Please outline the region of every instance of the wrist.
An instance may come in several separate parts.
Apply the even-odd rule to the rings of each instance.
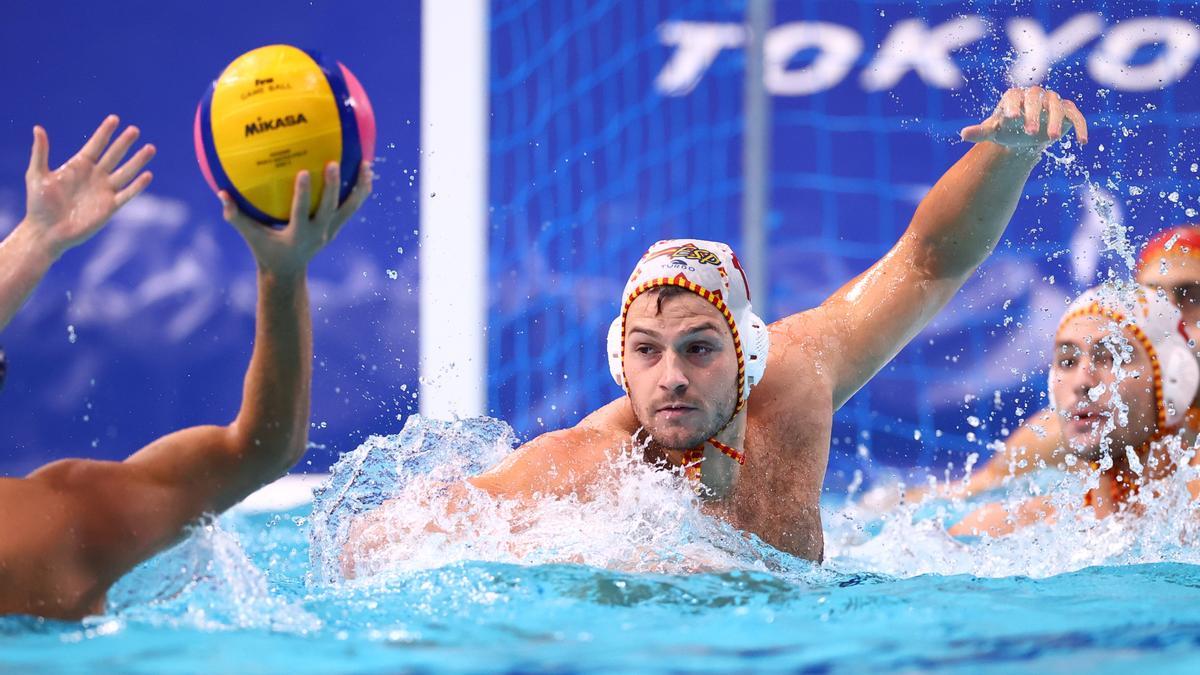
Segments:
[[[22,259],[28,262],[49,266],[58,260],[66,250],[67,247],[56,244],[47,236],[43,230],[34,225],[30,224],[28,220],[22,220],[9,235],[6,240],[16,247],[21,254]]]
[[[1044,150],[1050,145],[1047,143],[1043,144],[1025,145],[1006,145],[992,141],[991,144],[995,146],[1003,157],[1014,162],[1026,163],[1032,165],[1040,161]]]
[[[259,265],[257,269],[259,283],[268,286],[281,289],[303,287],[306,283],[307,271],[305,265],[295,269],[285,269],[269,268]]]

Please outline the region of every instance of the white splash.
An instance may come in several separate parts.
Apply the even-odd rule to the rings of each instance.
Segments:
[[[1187,484],[1200,478],[1200,468],[1188,466],[1196,448],[1186,447],[1178,436],[1165,440],[1169,456],[1181,468],[1169,477],[1147,483],[1131,500],[1130,509],[1100,520],[1082,503],[1085,492],[1096,486],[1099,471],[1085,471],[1066,474],[1050,470],[1038,476],[1013,480],[1006,487],[963,501],[929,498],[915,504],[900,505],[881,516],[869,504],[851,503],[826,515],[829,564],[839,570],[865,570],[905,577],[927,574],[968,574],[987,577],[1022,576],[1047,577],[1098,565],[1126,565],[1163,562],[1200,563],[1200,548],[1195,547],[1200,533],[1200,504],[1193,501]],[[1034,496],[1047,496],[1058,514],[1055,523],[1033,525],[1004,537],[955,538],[948,535],[945,528],[982,504],[999,501],[1012,509]],[[1099,467],[1111,466],[1111,457]]]
[[[572,563],[633,572],[678,573],[748,569],[799,577],[812,574],[812,565],[776,551],[709,514],[689,483],[677,472],[659,470],[644,463],[640,447],[626,447],[586,495],[537,495],[527,501],[497,500],[477,490],[457,491],[449,488],[511,448],[512,432],[504,423],[486,417],[444,422],[413,416],[398,436],[371,438],[336,464],[327,487],[317,491],[310,544],[314,582],[341,581],[343,556],[352,556],[359,583],[374,583],[380,576],[438,567],[464,560],[525,564]],[[384,530],[371,548],[345,547],[351,530],[364,515]]]

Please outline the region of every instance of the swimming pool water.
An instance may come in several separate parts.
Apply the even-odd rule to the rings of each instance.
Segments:
[[[817,670],[862,671],[883,669],[964,671],[1007,670],[1120,672],[1134,667],[1194,671],[1200,664],[1200,566],[1168,563],[1095,567],[1044,579],[925,575],[907,579],[863,572],[814,572],[810,583],[797,583],[761,571],[687,575],[629,574],[575,565],[526,566],[465,562],[404,574],[377,585],[306,587],[308,537],[301,510],[287,515],[235,516],[143,568],[116,588],[112,613],[79,624],[9,618],[0,622],[0,670],[19,672],[62,670],[141,672],[392,672],[405,669],[463,672],[636,670],[640,671]],[[246,556],[229,548],[235,538]]]
[[[514,564],[488,532],[477,533],[474,550],[415,540],[393,572],[353,581],[326,577],[332,515],[359,500],[347,486],[383,485],[366,467],[390,465],[398,484],[414,485],[414,478],[474,443],[474,457],[507,432],[491,424],[465,430],[419,422],[399,436],[373,439],[347,457],[314,504],[283,513],[233,512],[198,529],[187,541],[135,570],[112,590],[108,614],[75,624],[14,617],[0,620],[0,671],[317,673],[423,671],[455,672],[878,671],[1006,672],[1010,670],[1124,672],[1131,669],[1194,672],[1200,667],[1200,565],[1180,537],[1141,532],[1133,543],[1107,524],[1121,551],[1078,545],[1066,531],[1034,531],[1005,545],[950,540],[926,513],[866,524],[839,497],[824,505],[830,556],[825,565],[812,565],[730,532],[689,509],[687,485],[664,482],[665,472],[634,467],[624,479],[635,489],[591,512],[579,504],[549,507],[537,516],[555,528],[557,551],[527,557],[537,564]],[[625,539],[639,552],[680,552],[666,563],[607,566],[550,562],[554,557],[596,562],[593,544],[626,561]],[[504,534],[511,543],[543,536],[531,521],[523,531]],[[1151,546],[1145,536],[1174,540]],[[1040,578],[1013,573],[1023,565]],[[988,576],[956,573],[964,569],[986,571]],[[688,573],[697,566],[717,571]]]

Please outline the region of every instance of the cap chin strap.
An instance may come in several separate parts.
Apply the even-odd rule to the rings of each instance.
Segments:
[[[711,445],[740,465],[745,465],[745,453],[716,439],[718,435],[724,432],[741,411],[742,405],[736,410],[730,418],[717,432],[714,436],[695,448],[685,451],[683,459],[683,465],[685,476],[698,484],[702,482],[702,464],[704,460],[704,448],[705,444]]]

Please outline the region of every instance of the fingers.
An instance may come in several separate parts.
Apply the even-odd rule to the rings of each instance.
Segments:
[[[1004,122],[1004,118],[998,115],[994,115],[980,124],[969,126],[960,131],[960,136],[963,140],[976,143],[992,139],[999,131],[1001,126]]]
[[[49,143],[47,134],[43,128],[39,125],[35,125],[33,132],[33,142],[28,170],[28,175],[43,175],[49,172],[48,160],[49,154]]]
[[[1041,126],[1041,117],[1043,110],[1043,97],[1044,91],[1041,87],[1033,86],[1025,90],[1024,95],[1024,127],[1026,134],[1032,135],[1036,135],[1040,132]]]
[[[110,176],[110,181],[114,188],[120,189],[134,179],[157,153],[154,145],[146,145],[137,152],[133,157]],[[128,148],[121,151],[122,157]]]
[[[999,132],[1005,121],[1011,119],[1016,119],[1022,116],[1022,110],[1024,99],[1024,92],[1020,89],[1015,88],[1005,91],[994,113],[988,118],[979,124],[966,127],[960,131],[960,137],[966,141],[976,143],[993,139]]]
[[[1076,135],[1081,145],[1088,143],[1088,130],[1086,120],[1073,101],[1068,100],[1064,100],[1063,103],[1065,115],[1075,129]]]
[[[125,129],[118,137],[116,141],[107,149],[97,163],[98,168],[106,172],[111,172],[121,161],[140,134],[139,129],[133,125]]]
[[[119,118],[115,115],[108,115],[84,145],[78,154],[94,164],[100,159],[102,152],[109,142],[113,133],[119,124]]]
[[[1086,120],[1073,102],[1062,98],[1058,93],[1040,86],[1013,88],[1005,92],[992,117],[980,124],[964,128],[959,134],[967,141],[995,140],[1003,144],[1027,145],[1030,140],[1040,143],[1060,140],[1069,128],[1074,127],[1081,145],[1087,142]],[[1022,134],[1033,139],[1005,141],[997,137],[1006,137],[1013,133],[1020,135],[1016,120],[1020,120]],[[1000,117],[1000,124],[994,123]]]
[[[331,238],[336,235],[355,212],[360,208],[372,191],[373,181],[373,171],[369,162],[364,161],[360,166],[358,178],[355,186],[346,200],[339,208],[334,219],[334,227],[331,233]]]
[[[153,178],[153,174],[148,171],[138,176],[132,184],[119,191],[114,197],[118,209],[123,206],[134,197],[143,191],[151,182]]]
[[[977,124],[965,127],[960,132],[960,138],[965,141],[976,143],[985,140],[988,135],[984,128],[984,124]]]
[[[309,206],[311,202],[311,179],[308,171],[299,171],[295,179],[290,219],[290,225],[307,224],[308,218]]]
[[[1004,119],[1014,119],[1020,116],[1024,98],[1023,90],[1014,88],[1005,92],[998,107]]]
[[[338,200],[340,189],[340,170],[337,162],[330,162],[325,166],[322,192],[313,221],[327,227],[331,224],[338,206]]]
[[[268,229],[247,216],[241,211],[228,193],[220,190],[218,197],[222,203],[224,219],[236,228],[245,238],[252,238],[257,236]]]
[[[1045,107],[1048,111],[1047,134],[1048,138],[1053,141],[1058,139],[1062,136],[1063,128],[1063,122],[1065,111],[1061,98],[1057,93],[1047,90],[1045,93]]]

